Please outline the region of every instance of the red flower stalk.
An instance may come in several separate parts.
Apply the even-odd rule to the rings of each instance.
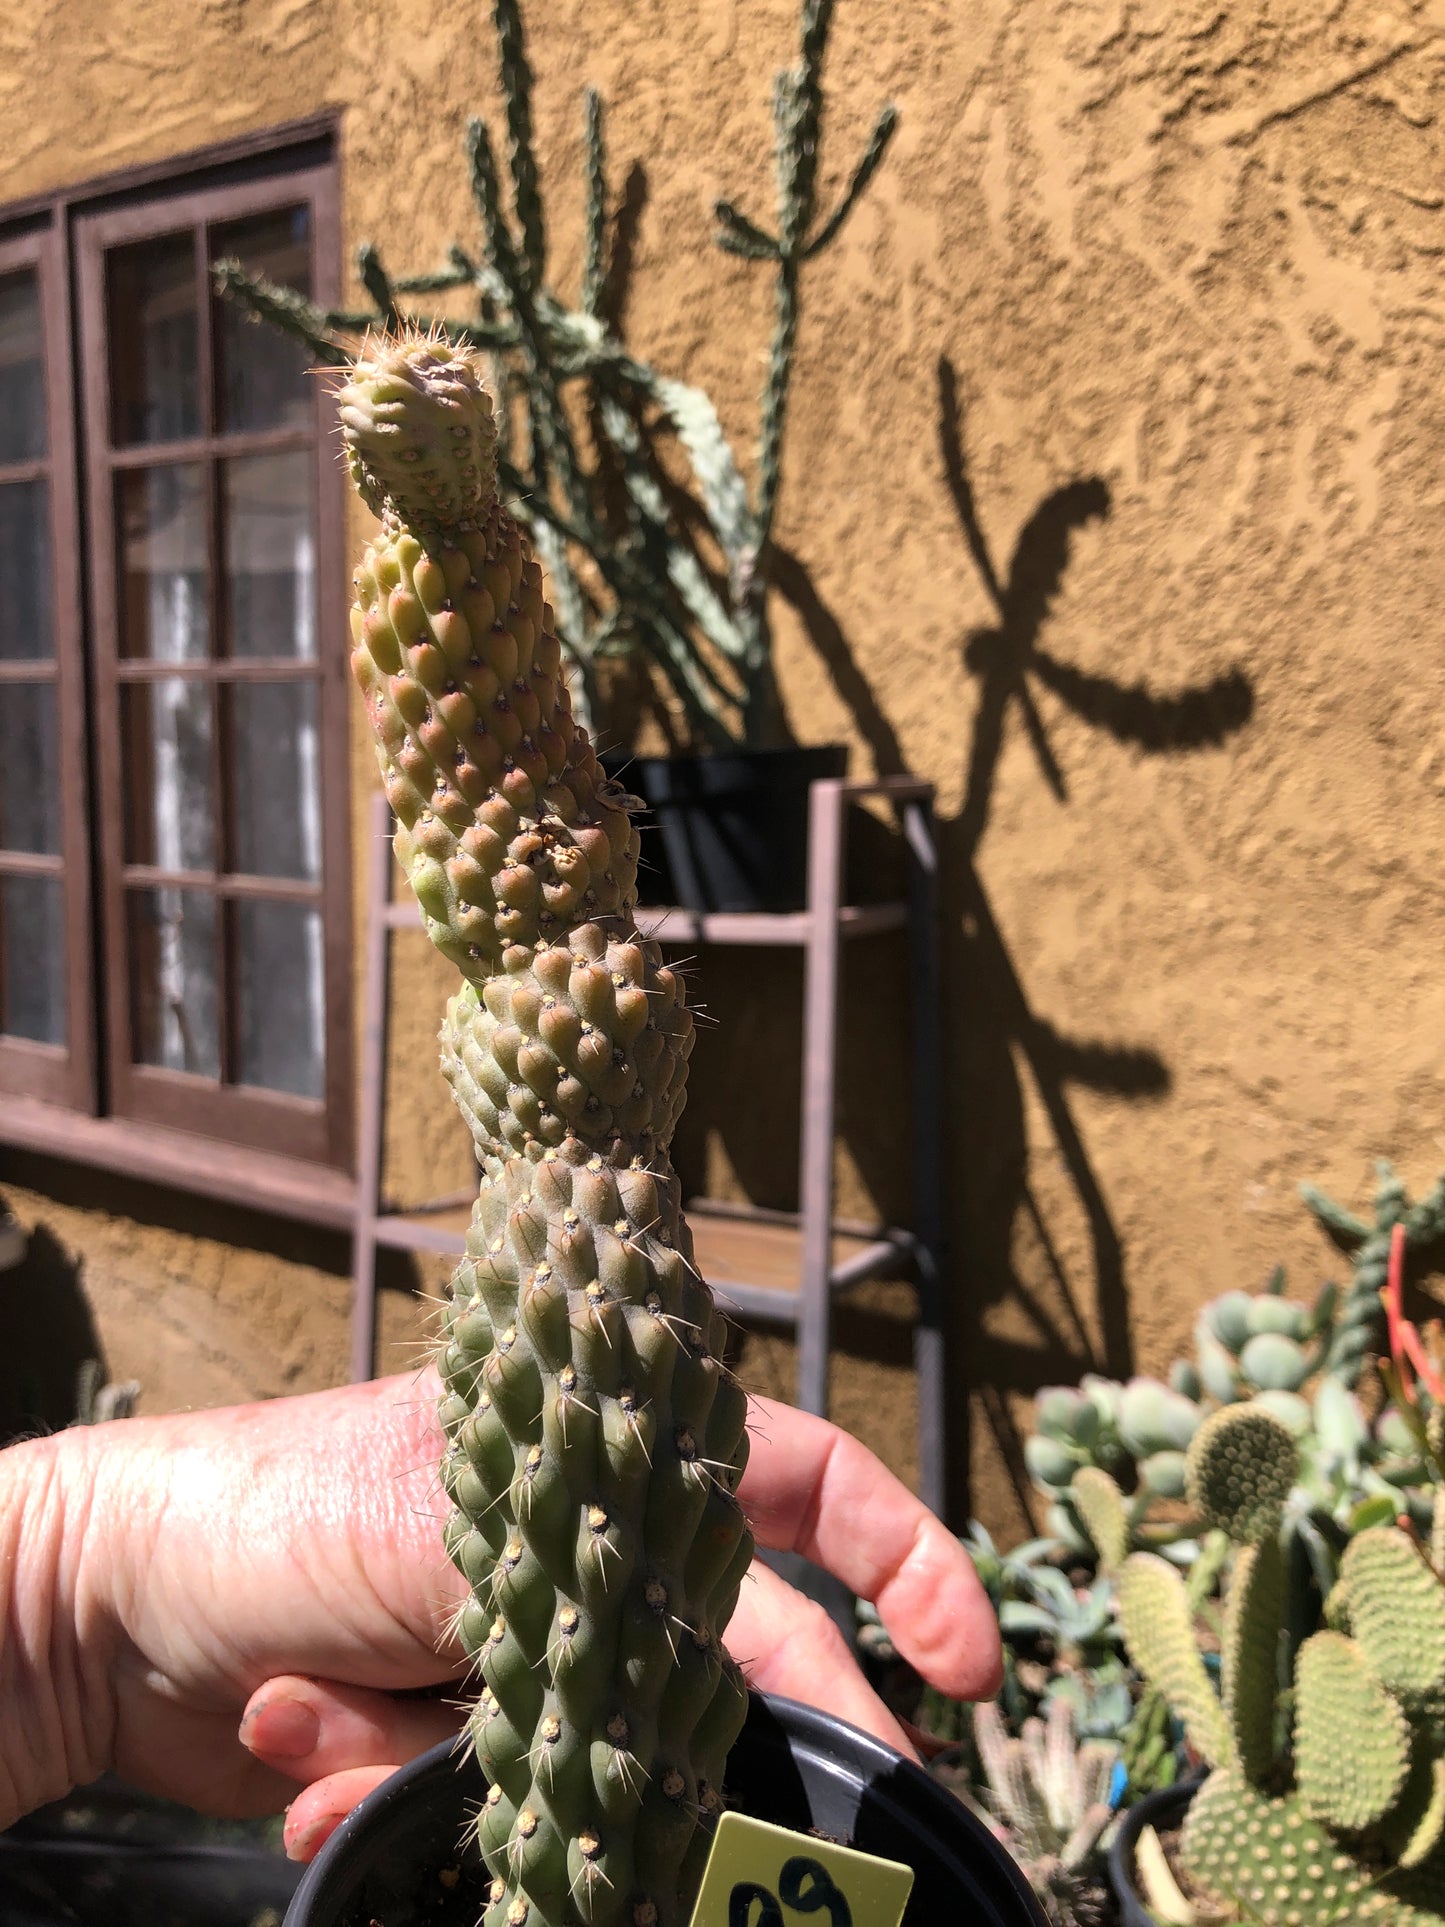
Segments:
[[[1397,1223],[1392,1229],[1386,1286],[1381,1295],[1386,1310],[1389,1347],[1397,1381],[1404,1396],[1412,1405],[1417,1403],[1414,1380],[1417,1376],[1437,1404],[1445,1405],[1445,1377],[1428,1355],[1419,1330],[1403,1313],[1403,1282],[1406,1236],[1404,1225]]]

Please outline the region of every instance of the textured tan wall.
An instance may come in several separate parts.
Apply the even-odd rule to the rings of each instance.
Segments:
[[[912,769],[937,781],[946,821],[949,1149],[959,1374],[992,1389],[975,1406],[980,1505],[997,1524],[1016,1516],[997,1452],[1029,1387],[1088,1365],[1162,1367],[1204,1296],[1288,1260],[1302,1286],[1332,1262],[1293,1197],[1306,1174],[1360,1202],[1380,1150],[1423,1185],[1445,1146],[1438,869],[1445,810],[1440,638],[1445,209],[1440,1],[1248,6],[1233,0],[985,0],[979,5],[838,0],[824,176],[835,183],[885,96],[900,104],[902,133],[840,245],[809,274],[779,534],[789,562],[777,612],[784,691],[800,738],[848,737],[859,769]],[[159,3],[56,0],[0,30],[0,121],[15,195],[341,103],[347,236],[385,238],[396,267],[426,264],[468,220],[457,149],[466,113],[495,105],[484,10],[455,0],[223,0],[194,6],[183,34]],[[733,434],[750,436],[768,320],[764,275],[711,249],[707,203],[717,189],[767,214],[768,75],[792,51],[793,0],[528,0],[558,282],[571,286],[578,258],[579,83],[590,77],[607,97],[614,183],[634,161],[646,170],[627,325],[643,353],[712,391]],[[763,1081],[788,1025],[784,966],[708,960],[706,998],[727,1021],[701,1045],[685,1159],[713,1182],[783,1196],[792,1149]],[[902,1187],[895,1104],[866,1115],[868,1011],[853,1003],[846,1178],[892,1208]],[[850,1366],[844,1410],[897,1451],[897,1382]],[[454,1139],[429,1094],[426,1163]],[[754,1349],[758,1372],[787,1373],[775,1347]],[[107,1249],[123,1230],[97,1217],[87,1233]],[[866,979],[886,998],[886,959]]]

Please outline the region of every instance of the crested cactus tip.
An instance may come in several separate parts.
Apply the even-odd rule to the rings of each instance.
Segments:
[[[464,1256],[452,1280],[439,1353],[447,1552],[471,1588],[456,1625],[482,1683],[468,1732],[491,1784],[476,1828],[493,1880],[485,1927],[686,1927],[720,1808],[724,1764],[746,1708],[742,1675],[720,1641],[753,1549],[736,1491],[747,1456],[746,1399],[724,1362],[725,1324],[696,1268],[668,1148],[683,1099],[694,1027],[680,981],[634,924],[638,832],[571,709],[552,612],[524,534],[496,497],[493,414],[476,357],[430,334],[369,339],[337,396],[353,482],[382,525],[356,570],[352,660],[397,826],[395,845],[432,939],[465,978],[442,1024],[442,1066],[473,1139],[482,1179]]]

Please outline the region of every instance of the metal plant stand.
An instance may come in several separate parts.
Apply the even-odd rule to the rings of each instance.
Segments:
[[[931,785],[900,776],[869,781],[823,779],[810,786],[807,909],[791,914],[641,910],[638,927],[666,946],[712,944],[802,947],[804,951],[803,1061],[799,1212],[781,1213],[705,1199],[686,1203],[703,1255],[711,1238],[726,1240],[727,1226],[770,1228],[774,1244],[785,1246],[791,1275],[783,1289],[702,1263],[728,1307],[743,1321],[781,1324],[797,1330],[799,1406],[821,1415],[827,1412],[831,1314],[835,1298],[870,1278],[910,1277],[918,1299],[913,1342],[919,1414],[919,1495],[938,1513],[944,1512],[944,1341],[940,1284],[941,1208],[937,858]],[[899,929],[908,931],[912,998],[913,1224],[907,1228],[837,1222],[833,1214],[839,1001],[844,947],[851,939]],[[392,897],[391,819],[384,798],[377,797],[370,816],[359,1163],[354,1232],[353,1378],[374,1374],[377,1247],[460,1256],[471,1193],[448,1195],[402,1213],[387,1209],[381,1195],[389,946],[392,930],[418,928],[416,905]],[[906,901],[852,906],[842,901],[847,804],[866,797],[884,798],[899,816],[907,852],[910,889]]]

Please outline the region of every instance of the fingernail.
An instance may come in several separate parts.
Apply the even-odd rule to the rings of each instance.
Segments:
[[[299,1759],[314,1752],[319,1742],[321,1729],[319,1718],[312,1708],[295,1699],[279,1698],[262,1704],[251,1711],[242,1722],[239,1734],[243,1744],[254,1753],[270,1759]]]
[[[314,1821],[293,1834],[288,1830],[282,1833],[286,1856],[290,1860],[303,1863],[311,1861],[340,1823],[340,1815],[330,1814]]]

